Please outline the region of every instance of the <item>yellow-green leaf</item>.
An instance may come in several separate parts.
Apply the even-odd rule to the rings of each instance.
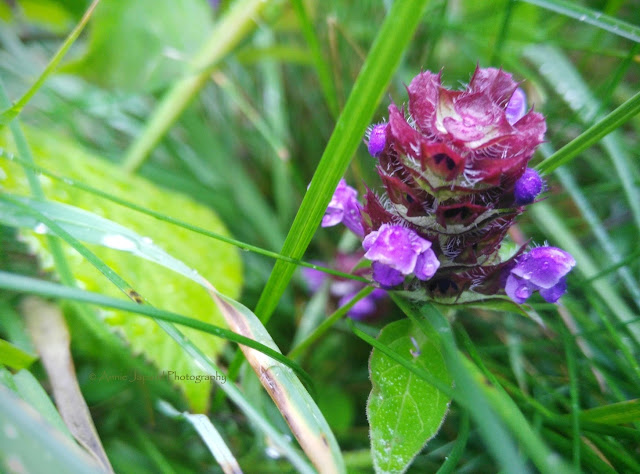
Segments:
[[[163,249],[197,271],[224,294],[231,297],[238,296],[241,284],[241,263],[238,251],[233,247],[133,211],[62,183],[40,176],[40,180],[47,198],[80,207],[112,220],[146,237]],[[31,131],[27,136],[38,165],[98,188],[102,188],[122,198],[223,235],[229,235],[222,223],[212,211],[182,195],[162,189],[139,177],[130,175],[69,142],[45,133]],[[118,239],[115,235],[110,249],[95,245],[90,246],[95,253],[155,306],[218,325],[224,324],[218,309],[205,290],[195,283],[159,265],[121,251]],[[182,349],[160,328],[150,319],[133,317],[116,311],[104,311],[102,315],[106,323],[119,330],[128,340],[134,352],[142,353],[156,365],[160,371],[173,372],[173,376],[169,378],[183,389],[193,411],[200,412],[206,410],[211,385],[187,380],[190,375],[205,374]],[[86,289],[117,297],[123,296],[104,276],[72,250],[68,248],[67,255],[75,277]],[[25,174],[18,165],[2,160],[0,164],[0,186],[13,193],[28,195],[28,186]],[[189,338],[209,356],[214,357],[220,352],[222,340],[194,330],[185,330]],[[43,265],[51,265],[43,236],[30,232],[24,234],[40,256]],[[0,136],[0,146],[14,152],[15,147],[6,132]]]

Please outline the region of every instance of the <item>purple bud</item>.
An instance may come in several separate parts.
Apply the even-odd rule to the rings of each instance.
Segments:
[[[322,219],[322,227],[328,227],[336,225],[342,222],[345,226],[354,232],[357,236],[362,236],[364,233],[361,221],[360,211],[362,206],[357,199],[357,191],[353,188],[347,185],[345,180],[341,179]]]
[[[527,168],[521,177],[515,183],[514,191],[515,201],[517,205],[522,205],[531,204],[540,193],[543,187],[543,180],[535,170],[530,168]]]
[[[372,266],[374,271],[373,279],[386,286],[394,286],[404,281],[404,276],[415,273],[416,277],[422,280],[427,280],[432,277],[440,264],[431,248],[431,242],[421,237],[414,230],[397,225],[383,224],[379,229],[368,234],[363,241],[363,246],[367,251],[364,257],[374,262]]]
[[[373,157],[377,157],[381,154],[385,147],[386,143],[386,133],[387,123],[382,123],[373,126],[370,131],[368,135],[368,151]]]
[[[525,114],[527,109],[527,105],[526,96],[524,92],[521,88],[517,88],[513,94],[507,106],[505,111],[506,117],[508,122],[512,125],[519,121]]]
[[[301,273],[302,271],[302,276],[310,291],[317,292],[328,277],[328,274],[324,272],[308,267],[303,267]],[[319,265],[324,265],[324,262],[314,261],[312,263]]]
[[[537,247],[521,257],[516,265],[511,270],[506,282],[505,291],[510,298],[519,304],[524,302],[537,289],[547,302],[554,303],[566,292],[566,276],[576,263],[572,256],[565,251],[555,247]]]

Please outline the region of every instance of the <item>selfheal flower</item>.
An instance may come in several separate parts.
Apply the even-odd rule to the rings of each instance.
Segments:
[[[528,253],[519,258],[516,265],[511,269],[506,281],[505,291],[509,297],[517,303],[522,304],[535,291],[539,291],[540,295],[549,303],[555,303],[566,291],[566,276],[576,263],[573,257],[565,251],[555,247],[539,247],[533,249]]]
[[[386,132],[387,124],[382,123],[380,124],[374,125],[368,133],[368,144],[367,142],[368,151],[373,157],[377,157],[381,154],[385,147],[386,143]]]
[[[352,319],[359,320],[367,319],[366,318],[375,314],[378,307],[378,302],[382,299],[386,298],[387,293],[383,290],[375,288],[371,293],[354,304],[346,314]],[[356,292],[344,296],[339,300],[338,305],[343,306],[347,304],[356,294]]]
[[[379,229],[368,234],[363,241],[363,246],[366,251],[364,257],[373,261],[372,267],[374,271],[373,278],[384,286],[394,286],[404,281],[404,276],[414,273],[419,280],[428,280],[434,275],[440,264],[431,247],[431,242],[421,237],[411,229],[397,225],[383,224]]]
[[[322,219],[322,227],[329,227],[342,223],[357,235],[361,237],[364,233],[362,228],[360,211],[362,206],[357,199],[357,191],[353,188],[347,185],[345,180],[341,179]]]
[[[525,114],[527,109],[527,105],[526,96],[524,92],[521,88],[517,88],[510,99],[505,111],[506,117],[508,122],[512,125],[522,118]]]
[[[533,169],[527,168],[521,177],[516,182],[514,188],[515,203],[518,205],[524,205],[532,203],[542,190],[544,182],[538,173]]]

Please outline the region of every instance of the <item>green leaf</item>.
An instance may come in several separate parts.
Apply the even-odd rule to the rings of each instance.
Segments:
[[[134,2],[125,2],[118,0],[103,0],[96,12],[92,22],[87,53],[80,61],[67,68],[102,86],[123,89],[135,92],[145,92],[157,90],[183,74],[187,66],[186,58],[190,57],[211,29],[213,13],[207,2],[199,0],[181,0],[178,4],[172,0],[138,0]]]
[[[370,427],[370,435],[375,468],[378,473],[395,472],[404,472],[409,466],[412,460],[438,431],[447,413],[450,399],[428,383],[414,375],[375,348],[371,353],[370,366],[370,375],[373,387],[368,402],[367,411]],[[441,353],[439,339],[435,332],[427,335],[409,320],[400,320],[392,323],[383,328],[378,338],[379,342],[385,344],[398,353],[403,354],[407,360],[427,371],[433,376],[449,384],[451,380]]]
[[[241,283],[241,264],[237,250],[233,247],[140,214],[75,188],[40,176],[41,184],[47,197],[105,216],[134,231],[149,243],[153,240],[156,245],[197,271],[226,295],[233,297],[238,294]],[[152,208],[226,236],[226,230],[218,218],[209,210],[180,195],[159,189],[142,178],[131,176],[65,141],[45,134],[32,132],[28,136],[39,164],[69,177],[99,188],[107,189],[119,197]],[[174,312],[217,325],[223,324],[219,310],[207,294],[197,283],[178,276],[170,270],[115,249],[93,246],[92,250],[118,274],[135,285],[135,290],[156,306],[169,308]],[[205,374],[182,349],[179,345],[151,320],[142,318],[132,318],[120,311],[103,311],[105,322],[123,333],[136,353],[143,353],[162,370],[185,374]],[[121,294],[91,263],[79,258],[74,250],[65,247],[75,277],[89,290],[120,298]],[[28,184],[23,172],[18,166],[7,161],[0,164],[0,183],[5,189],[28,195]],[[210,385],[185,381],[178,382],[184,391],[194,412],[206,410]],[[214,357],[220,352],[223,342],[212,336],[188,329],[188,337],[209,356]],[[28,240],[41,257],[44,266],[52,265],[43,236],[29,232]],[[114,247],[131,242],[122,233],[115,233]],[[0,135],[0,146],[14,149],[5,135]]]
[[[583,411],[579,415],[581,420],[590,421],[607,424],[614,424],[637,423],[640,419],[640,399],[626,401],[602,406]]]

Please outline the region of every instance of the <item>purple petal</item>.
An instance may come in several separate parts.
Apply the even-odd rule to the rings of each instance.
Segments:
[[[430,135],[433,134],[434,120],[437,101],[440,88],[440,74],[434,74],[429,71],[426,71],[416,76],[411,82],[408,88],[409,102],[409,110],[419,129],[423,132]]]
[[[524,205],[532,203],[542,190],[543,186],[543,180],[535,170],[530,168],[527,168],[521,177],[516,181],[514,191],[515,201],[517,205]]]
[[[364,254],[367,259],[387,265],[405,275],[407,275],[414,271],[418,255],[427,250],[431,247],[431,242],[418,236],[416,232],[410,229],[396,225],[383,224],[379,230],[372,232],[366,236],[363,242],[363,247],[368,251]]]
[[[549,289],[558,283],[560,279],[566,275],[576,263],[572,256],[563,250],[555,247],[539,247],[531,250],[528,254],[524,255],[518,263],[511,271],[512,274],[530,282],[534,285],[542,289]]]
[[[440,265],[440,263],[435,254],[430,248],[428,250],[420,254],[418,257],[414,271],[417,278],[424,281],[430,279],[436,272]]]
[[[567,288],[567,284],[566,277],[562,277],[556,285],[548,289],[540,289],[539,293],[546,301],[550,303],[554,303],[566,292]]]
[[[348,228],[361,237],[364,233],[362,226],[360,211],[362,206],[357,199],[357,191],[353,188],[347,185],[345,180],[341,179],[322,219],[322,227],[329,227],[342,223]]]
[[[524,92],[521,88],[517,88],[510,99],[505,111],[506,117],[509,123],[513,125],[521,119],[525,115],[527,108],[526,94]]]
[[[477,67],[468,87],[469,93],[482,92],[488,95],[492,101],[498,104],[505,104],[513,94],[517,87],[517,83],[512,79],[512,75],[499,69],[491,68],[481,68]]]
[[[505,289],[506,294],[514,301],[519,304],[523,303],[532,295],[533,290],[529,282],[511,274],[507,278]]]
[[[371,297],[373,293],[357,301],[347,313],[350,318],[358,320],[364,319],[369,316],[375,313],[376,309],[376,298]],[[344,306],[354,297],[356,293],[352,293],[341,298],[338,303],[339,306]]]
[[[372,262],[373,275],[373,279],[380,284],[385,287],[392,287],[403,283],[405,277],[402,273],[384,264],[377,262]]]

